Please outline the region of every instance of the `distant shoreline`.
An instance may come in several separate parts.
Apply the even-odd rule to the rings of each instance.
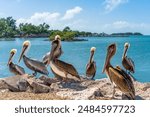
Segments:
[[[92,38],[94,37],[97,38],[95,37],[100,38],[112,38],[110,37],[114,38],[118,38],[123,37],[121,38],[132,37],[139,37],[150,36],[150,35],[136,35],[122,36],[121,35],[117,36],[119,35],[115,36],[110,35],[108,36],[87,36],[83,37],[85,36],[79,37],[75,37],[74,39],[70,40],[63,40],[61,41],[68,42],[75,42],[88,41],[88,39],[85,39],[91,37]],[[16,38],[24,39],[28,39],[41,38],[48,38],[43,40],[44,41],[53,41],[49,39],[49,36],[23,36],[25,37],[21,36],[14,36],[16,37],[12,37],[8,38],[9,37],[5,38],[7,37],[0,38],[0,41],[15,41]]]

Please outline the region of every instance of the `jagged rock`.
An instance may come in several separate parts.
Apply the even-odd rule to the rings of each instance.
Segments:
[[[4,89],[8,89],[8,85],[6,83],[2,78],[0,81],[0,90]]]
[[[109,79],[108,78],[97,80],[93,81],[95,80],[82,79],[81,82],[72,82],[70,81],[66,82],[62,82],[55,80],[57,79],[52,79],[44,76],[39,79],[36,79],[35,77],[27,75],[20,75],[2,79],[0,79],[0,93],[6,92],[8,91],[7,89],[11,90],[9,91],[17,92],[24,91],[32,93],[53,93],[57,96],[62,98],[63,99],[85,100],[94,99],[111,99],[113,90],[113,87]],[[138,100],[149,99],[150,101],[150,83],[142,83],[135,81],[134,82],[135,89],[136,95],[136,99]],[[119,89],[116,89],[116,91],[114,99],[115,99],[119,100],[123,98],[125,99],[122,93]]]
[[[40,80],[44,82],[42,83],[46,85],[49,86],[53,83],[60,82],[55,78],[50,78],[46,76],[41,75],[43,76],[39,77]]]
[[[32,89],[33,92],[36,93],[47,93],[51,91],[51,88],[45,85],[38,83],[37,83],[35,79],[28,79],[27,81]]]
[[[29,82],[28,84],[27,80],[23,79],[20,79],[17,83],[17,85],[19,89],[19,91],[26,91],[28,86],[29,86]]]
[[[113,86],[111,84],[109,79],[103,79],[94,81],[90,80],[84,80],[80,83],[76,83],[64,84],[62,83],[58,84],[57,89],[56,95],[57,95],[64,98],[79,100],[82,99],[86,100],[87,99],[111,99],[113,90]],[[135,87],[136,91],[136,99],[140,100],[143,99],[150,99],[150,83],[146,83],[134,82]],[[122,96],[122,92],[118,89],[116,89],[116,91],[114,99],[119,99],[119,100],[123,98],[123,99],[127,99]],[[146,92],[143,91],[143,89],[145,90],[146,88]],[[59,88],[60,86],[59,85],[63,86],[60,88]]]
[[[22,75],[18,75],[6,78],[3,78],[4,82],[4,84],[8,87],[6,88],[13,92],[26,91],[25,88],[26,87],[27,83],[26,85],[25,80],[28,78],[28,75],[26,74]],[[25,85],[24,87],[23,85],[24,85]],[[23,82],[24,80],[24,83]]]
[[[6,93],[10,92],[9,89],[2,89],[1,88],[0,93]]]
[[[57,83],[52,83],[50,86],[50,88],[54,91],[60,91],[58,90],[62,88],[62,87],[59,82]]]

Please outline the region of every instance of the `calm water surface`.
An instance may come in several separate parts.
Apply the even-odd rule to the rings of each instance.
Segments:
[[[120,65],[121,67],[121,59],[123,51],[123,47],[125,42],[129,42],[131,46],[130,47],[128,51],[128,56],[132,58],[134,60],[136,68],[135,70],[135,74],[134,75],[137,80],[143,82],[150,82],[150,36],[142,36],[138,37],[128,37],[120,38],[122,37],[114,38],[110,37],[106,38],[92,37],[92,38],[87,37],[88,41],[78,42],[62,42],[62,46],[64,54],[62,55],[60,59],[70,63],[73,64],[79,73],[79,74],[84,75],[85,73],[85,67],[90,55],[90,48],[93,46],[97,47],[96,52],[94,58],[96,62],[97,66],[97,72],[95,78],[98,79],[106,77],[106,75],[102,74],[102,70],[106,54],[106,49],[108,45],[115,42],[117,45],[117,51],[111,62],[113,66]],[[17,38],[12,41],[0,41],[0,78],[5,77],[11,76],[14,75],[10,73],[8,68],[7,66],[7,62],[9,57],[9,53],[12,48],[16,48],[18,51],[13,61],[16,63],[18,62],[18,58],[21,51],[23,41],[27,40],[25,39],[21,39]],[[42,56],[50,50],[50,46],[51,46],[49,41],[45,41],[44,42],[45,38],[33,38],[35,39],[30,39],[31,43],[32,44],[30,49],[27,54],[29,57],[34,58],[41,60],[42,60]],[[20,65],[24,67],[27,73],[31,73],[33,72],[26,68],[22,60],[20,64]],[[53,74],[50,72],[49,76],[53,77]],[[48,66],[49,72],[50,70]]]

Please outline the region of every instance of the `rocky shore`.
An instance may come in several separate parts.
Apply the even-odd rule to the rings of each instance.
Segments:
[[[54,78],[48,78],[44,76],[42,76],[38,79],[34,77],[27,74],[23,75],[19,75],[6,78],[0,78],[0,99],[3,100],[31,100],[63,100],[67,99],[74,100],[111,100],[112,92],[112,86],[108,78],[106,78],[99,80],[92,80],[82,79],[81,83],[77,82],[69,82],[67,83],[61,82]],[[134,85],[136,90],[136,100],[150,100],[150,83],[139,83],[141,82],[134,81]],[[114,100],[121,100],[122,98],[122,93],[117,89]]]

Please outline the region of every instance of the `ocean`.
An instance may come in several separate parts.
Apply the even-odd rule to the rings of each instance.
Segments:
[[[102,68],[103,68],[106,55],[107,46],[112,43],[116,43],[117,45],[117,51],[114,57],[112,58],[111,63],[114,66],[118,65],[122,67],[123,68],[121,63],[124,45],[125,41],[130,43],[130,48],[129,48],[127,53],[128,57],[132,58],[135,64],[135,73],[132,75],[138,80],[136,81],[145,82],[150,82],[150,76],[149,78],[150,72],[150,36],[133,36],[131,37],[85,37],[82,39],[87,39],[88,41],[65,42],[62,42],[63,55],[59,58],[64,61],[72,64],[77,70],[80,75],[85,75],[85,68],[90,56],[90,48],[94,46],[95,48],[96,46],[96,51],[94,57],[95,62],[96,60],[97,70],[95,78],[95,79],[99,79],[104,78],[107,76],[104,74],[102,74]],[[13,62],[18,64],[18,59],[22,48],[22,44],[25,40],[29,40],[31,41],[31,45],[30,49],[27,54],[27,56],[35,59],[42,60],[43,55],[44,55],[49,51],[50,51],[51,46],[51,42],[44,40],[47,40],[47,38],[30,38],[26,39],[22,38],[16,38],[8,41],[1,39],[0,44],[0,78],[11,76],[14,74],[10,73],[8,68],[7,63],[9,57],[9,53],[11,49],[15,48],[18,50],[16,55],[14,57]],[[22,60],[19,64],[20,65],[25,68],[26,73],[32,74],[30,73],[32,73],[24,64]],[[53,75],[51,71],[49,66],[48,69],[50,72],[49,77],[53,77]]]

